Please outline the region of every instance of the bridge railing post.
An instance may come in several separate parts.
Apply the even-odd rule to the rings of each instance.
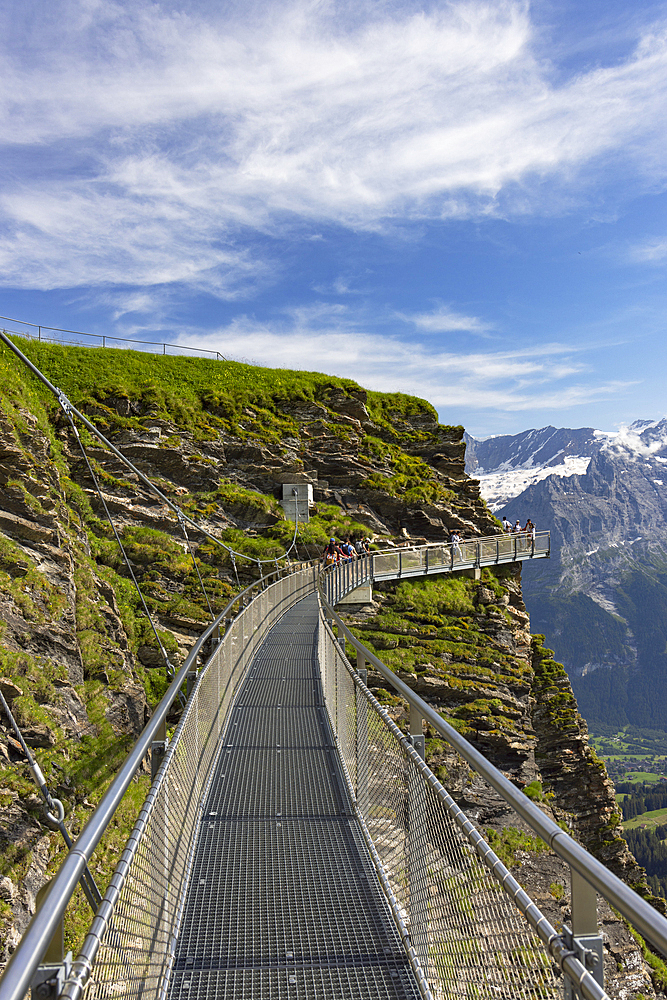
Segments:
[[[151,782],[154,781],[166,752],[167,744],[166,717],[156,731],[155,738],[151,744]]]
[[[356,750],[357,764],[356,768],[357,782],[357,805],[364,819],[368,819],[369,789],[369,776],[368,703],[366,698],[360,690],[356,687]],[[366,686],[368,673],[364,656],[357,652],[357,665],[356,670],[361,682]]]
[[[603,951],[603,940],[598,928],[597,913],[597,892],[574,868],[570,867],[572,928],[563,927],[563,932],[569,947],[602,988],[604,986]],[[564,972],[563,993],[565,1000],[578,1000],[581,995],[577,984]]]
[[[426,854],[427,839],[424,835],[424,826],[427,814],[426,787],[421,775],[413,766],[408,769],[407,808],[407,851],[409,894],[410,937],[425,975],[428,979],[429,972],[428,967],[428,864]],[[417,705],[410,701],[410,741],[421,758],[425,759],[425,738],[423,732],[423,718]]]

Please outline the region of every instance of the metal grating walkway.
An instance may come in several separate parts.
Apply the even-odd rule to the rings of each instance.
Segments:
[[[202,815],[168,994],[170,1000],[200,997],[251,1000],[419,1000],[420,996],[383,892],[352,811],[323,702],[317,662],[318,598],[310,596],[286,614],[270,633],[256,655],[230,717]]]

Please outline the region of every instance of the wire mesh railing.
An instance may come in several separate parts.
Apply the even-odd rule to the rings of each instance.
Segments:
[[[168,355],[167,354],[205,356],[215,360],[228,361],[218,350],[195,347],[190,345],[165,342],[154,342],[104,334],[95,334],[38,324],[9,317],[0,316],[0,321],[14,324],[23,329],[11,329],[4,327],[6,333],[42,342],[92,348],[99,347],[105,348],[128,344],[135,345],[135,349],[157,354]],[[152,351],[153,346],[159,350]]]
[[[345,562],[336,567],[336,571],[327,573],[324,582],[326,596],[333,605],[356,588],[370,582],[398,579],[472,569],[550,556],[550,531],[530,533],[502,534],[448,543],[407,546],[374,552]]]
[[[349,633],[331,605],[323,599],[326,615],[336,619],[340,642],[324,619],[318,631],[318,651],[325,700],[361,828],[425,999],[510,997],[550,1000],[560,991],[558,967],[588,1000],[603,1000],[607,994],[591,974],[592,940],[585,946],[553,929],[423,760],[422,716],[410,721],[411,737],[404,736],[365,685],[365,656],[449,742],[455,773],[467,775],[466,799],[474,793],[480,803],[498,800],[510,826],[527,822],[571,867],[573,879],[583,875],[660,947],[665,921],[562,831],[513,786]],[[166,995],[201,809],[231,705],[258,646],[284,611],[317,588],[318,568],[308,565],[265,587],[231,624],[198,677],[186,709],[99,910],[61,995],[78,1000],[87,981],[91,997],[161,998]],[[371,556],[321,574],[322,592],[339,599],[369,576]],[[340,645],[343,635],[357,647],[357,671],[352,668]],[[15,1000],[24,994],[10,985],[1,997]]]
[[[319,632],[319,657],[326,703],[344,763],[351,792],[368,837],[385,874],[397,907],[397,919],[405,924],[418,963],[435,998],[468,998],[511,997],[521,1000],[554,1000],[561,992],[548,951],[486,865],[451,814],[463,815],[349,664],[325,620]]]
[[[132,835],[112,879],[101,908],[85,940],[62,995],[71,999],[79,997],[94,965],[94,973],[86,995],[98,998],[160,998],[166,990],[199,818],[202,803],[234,696],[259,645],[275,622],[291,605],[313,591],[316,570],[311,567],[292,573],[263,590],[234,621],[203,668]]]

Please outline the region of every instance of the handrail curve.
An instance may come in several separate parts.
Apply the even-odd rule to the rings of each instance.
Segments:
[[[335,589],[337,602],[361,585],[357,580],[349,580],[346,588],[334,587],[333,576],[346,567],[330,567],[321,573],[318,582],[319,595],[327,614],[338,626],[345,638],[363,657],[410,705],[414,705],[425,720],[503,797],[550,848],[613,906],[663,955],[667,956],[667,919],[563,830],[450,725],[426,702],[380,660],[375,653],[354,636],[328,599],[327,591]]]
[[[253,583],[235,596],[213,622],[209,624],[196,641],[114,779],[63,862],[9,961],[0,980],[0,1000],[21,1000],[29,989],[31,980],[65,911],[83,870],[93,854],[161,725],[165,722],[168,713],[205,643],[228,617],[235,604],[240,601],[240,613],[250,592],[256,589],[261,592],[266,583],[274,578],[288,576],[300,567],[295,563],[291,569],[281,568]],[[166,767],[166,760],[161,766],[155,785]]]

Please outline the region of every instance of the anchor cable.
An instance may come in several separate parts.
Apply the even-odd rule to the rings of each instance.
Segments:
[[[143,610],[152,628],[155,638],[164,660],[168,676],[173,677],[174,669],[169,659],[145,600],[130,561],[101,490],[97,478],[71,414],[68,401],[61,399],[60,403],[71,425],[95,488],[130,576],[140,599]]]
[[[225,551],[249,562],[257,562],[258,557],[235,551],[232,547],[227,545],[187,515],[175,504],[110,441],[99,430],[86,416],[71,403],[63,391],[54,385],[12,341],[3,330],[0,330],[0,339],[50,391],[56,398],[63,408],[68,407],[70,412],[80,419],[89,432],[93,434],[127,467],[168,507],[178,516],[179,511],[187,523]],[[295,547],[296,531],[292,541],[284,554],[285,558],[289,559],[289,553]],[[273,558],[259,560],[263,563],[273,563]]]
[[[50,792],[41,768],[28,747],[6,699],[0,689],[0,703],[19,742],[39,791],[47,808],[46,817],[50,824],[58,828],[68,849],[72,849],[73,841],[64,823],[65,813],[64,806],[60,799],[53,797]],[[79,882],[94,914],[102,900],[102,896],[89,869],[86,865]]]

